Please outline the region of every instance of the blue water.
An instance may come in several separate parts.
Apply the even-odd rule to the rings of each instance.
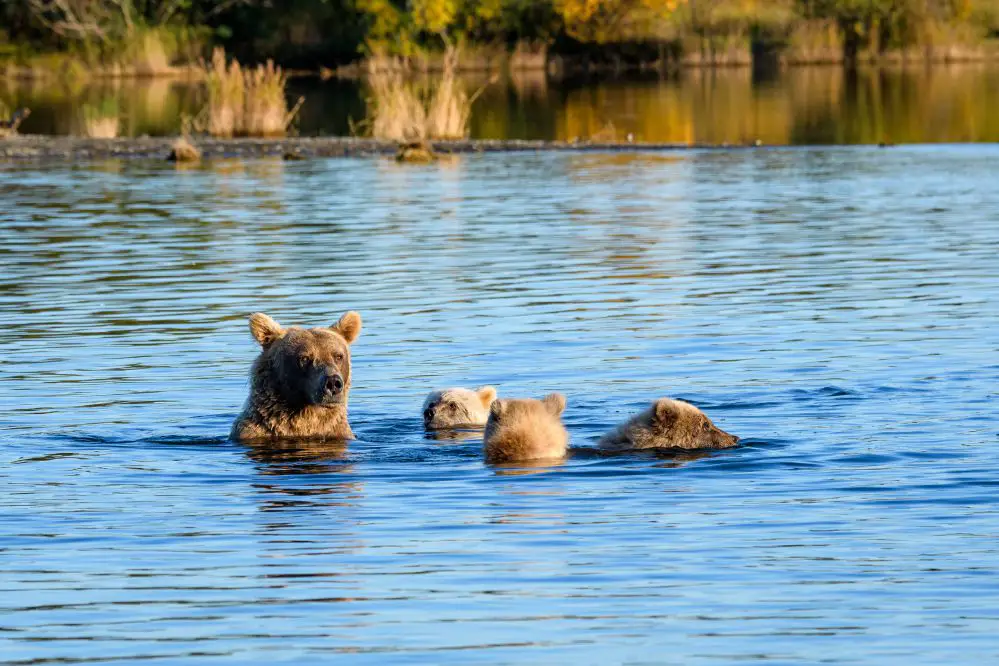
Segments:
[[[999,422],[995,407],[999,393],[999,145],[632,154],[473,155],[436,166],[399,166],[386,159],[220,162],[182,171],[156,162],[0,166],[0,660],[15,664],[123,661],[198,662],[533,663],[985,663],[999,659]],[[252,449],[226,440],[227,431],[247,392],[247,370],[256,352],[245,318],[260,309],[286,324],[332,324],[347,308],[361,311],[365,329],[355,346],[351,422],[359,438],[345,447],[308,445]],[[574,455],[561,465],[491,469],[481,461],[481,439],[437,440],[423,436],[419,406],[430,388],[487,383],[512,398],[564,391]],[[693,401],[746,446],[705,456],[595,456],[586,449],[617,420],[666,394]]]

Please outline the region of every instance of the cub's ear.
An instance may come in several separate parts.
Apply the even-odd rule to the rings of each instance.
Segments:
[[[560,416],[566,407],[566,399],[562,394],[556,393],[551,393],[543,398],[542,402],[543,402],[547,410],[554,416]]]
[[[485,386],[478,389],[476,393],[484,407],[488,407],[496,400],[497,392],[495,388],[491,386]]]
[[[503,400],[495,399],[490,406],[490,413],[493,418],[500,418],[503,414],[506,408],[506,404]]]
[[[676,403],[672,399],[666,398],[655,401],[654,408],[654,412],[656,420],[664,424],[668,424],[672,423],[677,419],[678,411]]]
[[[351,344],[357,339],[360,334],[362,325],[360,314],[355,311],[347,311],[332,328],[341,334],[347,343]]]
[[[262,313],[253,313],[249,319],[249,325],[251,333],[256,340],[264,349],[284,335],[284,329],[273,319],[267,315]]]

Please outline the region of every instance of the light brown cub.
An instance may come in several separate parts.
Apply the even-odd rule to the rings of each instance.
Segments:
[[[496,398],[496,389],[490,386],[484,386],[475,391],[459,387],[433,391],[427,397],[423,405],[424,426],[429,429],[440,429],[467,426],[484,426],[488,418],[490,406]]]
[[[566,406],[565,397],[557,393],[551,393],[542,400],[526,399],[497,399],[492,403],[484,435],[484,451],[486,462],[498,463],[561,458],[565,456],[568,443],[568,434],[559,418]]]
[[[347,419],[347,407],[351,378],[350,344],[356,340],[361,330],[361,316],[352,311],[344,314],[336,324],[327,328],[284,328],[266,314],[254,313],[249,320],[251,333],[263,349],[252,365],[250,380],[250,394],[242,412],[233,425],[230,437],[234,440],[258,440],[288,438],[349,439],[354,437]]]
[[[619,425],[616,429],[602,437],[597,446],[605,450],[617,450],[667,448],[698,449],[717,448],[728,448],[736,446],[739,438],[720,429],[698,408],[686,402],[665,398],[656,401],[652,406]]]

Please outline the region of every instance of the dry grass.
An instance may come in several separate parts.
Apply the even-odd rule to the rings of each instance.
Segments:
[[[367,81],[372,93],[368,103],[371,110],[363,126],[375,138],[405,142],[433,139],[458,139],[467,137],[471,105],[484,88],[469,96],[457,79],[458,51],[449,47],[444,60],[440,78],[423,89],[406,79],[402,72],[397,68],[375,67],[369,69]]]
[[[84,106],[82,110],[82,124],[83,134],[88,137],[109,139],[118,137],[120,129],[120,119],[117,112],[90,106]]]
[[[401,72],[381,69],[373,71],[367,78],[372,93],[368,101],[371,109],[365,122],[372,137],[398,141],[409,141],[427,138],[427,126],[426,109],[419,95],[408,83]]]
[[[289,111],[285,95],[287,76],[270,61],[253,69],[245,69],[235,60],[227,62],[224,51],[218,47],[214,52],[211,63],[203,66],[208,93],[208,104],[205,110],[204,128],[210,135],[223,137],[242,136],[284,136],[304,100],[300,98],[294,107]]]

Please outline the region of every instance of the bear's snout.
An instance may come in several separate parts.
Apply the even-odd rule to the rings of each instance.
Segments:
[[[319,377],[320,382],[315,400],[316,404],[327,405],[341,404],[345,398],[346,383],[342,375],[336,369],[329,369]]]
[[[423,415],[425,423],[431,423],[434,418],[434,411],[433,407],[429,407],[424,411]]]
[[[730,446],[734,446],[738,444],[740,438],[738,436],[719,430],[719,434],[716,440],[716,445],[723,447]]]
[[[326,392],[331,395],[338,395],[343,391],[344,385],[343,379],[337,374],[327,377],[324,387]]]

